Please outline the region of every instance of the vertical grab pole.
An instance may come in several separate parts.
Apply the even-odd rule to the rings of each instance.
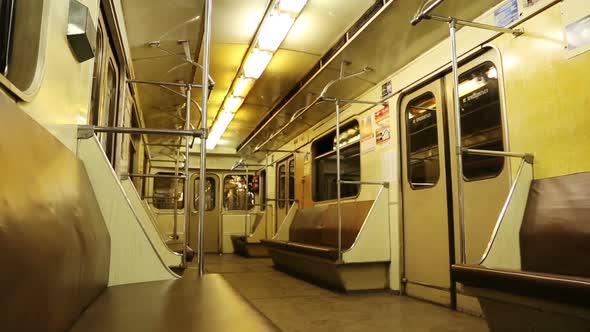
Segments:
[[[174,204],[173,217],[173,231],[172,238],[175,240],[179,239],[178,238],[178,196],[177,198],[178,192],[178,186],[179,182],[178,178],[177,178],[173,180],[174,184],[174,190],[172,199]],[[177,149],[175,164],[175,170],[174,175],[177,176],[179,175],[178,168],[179,156],[180,150]],[[182,265],[184,266],[184,262]]]
[[[336,99],[336,147],[336,169],[337,177],[336,181],[337,185],[337,210],[338,232],[338,261],[341,262],[342,260],[342,236],[341,232],[342,230],[341,207],[341,173],[340,150],[340,101]]]
[[[189,203],[190,187],[189,165],[190,157],[190,136],[185,136],[185,152],[184,171],[185,175],[184,190],[184,217],[183,256],[183,266],[186,266],[187,258],[188,246],[190,227],[190,212],[191,204]],[[187,99],[186,104],[186,111],[185,130],[191,130],[190,124],[192,93],[192,86],[190,83],[186,85],[186,95]]]
[[[204,271],[203,248],[205,209],[205,187],[206,165],[206,143],[208,134],[207,131],[207,119],[209,88],[210,53],[211,33],[212,7],[212,0],[206,0],[205,6],[204,42],[202,80],[202,98],[201,123],[204,134],[201,138],[200,157],[200,179],[199,186],[200,198],[199,203],[198,250],[198,272],[199,276],[204,276]]]
[[[246,183],[245,202],[245,206],[244,206],[246,210],[245,221],[244,232],[244,236],[248,237],[248,225],[250,218],[250,212],[248,208],[249,206],[249,196],[248,198],[249,192],[248,184],[249,176],[249,171],[247,163],[245,166],[246,174]]]
[[[452,64],[454,91],[454,109],[456,144],[457,166],[458,211],[460,232],[460,256],[462,265],[466,263],[466,229],[464,217],[464,199],[463,176],[462,148],[461,131],[461,111],[459,91],[459,82],[457,46],[456,31],[456,19],[452,18],[449,22],[452,57]]]

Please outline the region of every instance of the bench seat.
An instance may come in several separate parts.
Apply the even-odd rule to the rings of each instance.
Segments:
[[[238,329],[245,331],[279,331],[275,325],[252,306],[228,284],[222,276],[210,274],[195,280],[187,280],[183,279],[143,283],[111,287],[107,288],[81,316],[72,328],[71,332],[100,332],[104,331],[117,332],[140,331],[144,332],[175,331],[234,331]]]
[[[536,272],[495,269],[488,268],[478,265],[452,265],[453,275],[466,286],[488,289],[534,298],[590,308],[590,279],[578,277]]]
[[[280,249],[294,252],[302,254],[330,260],[334,260],[334,261],[338,259],[338,249],[333,247],[309,244],[305,243],[285,241],[275,240],[262,240],[261,242],[266,246],[270,248]]]
[[[274,239],[261,240],[262,244],[267,248],[276,268],[327,287],[342,290],[359,290],[380,289],[387,288],[389,263],[389,258],[370,259],[346,261],[344,256],[339,259],[338,250],[339,237],[338,216],[337,204],[319,206],[297,209],[290,222],[286,222],[282,225],[287,227],[278,232]],[[354,246],[375,202],[376,201],[350,201],[341,203],[341,250],[344,255]]]

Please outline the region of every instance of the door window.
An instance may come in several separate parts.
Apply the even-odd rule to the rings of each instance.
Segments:
[[[184,199],[183,195],[184,191],[184,182],[182,179],[168,178],[161,178],[155,177],[153,183],[153,205],[159,209],[174,209],[176,204],[176,209],[184,209]],[[175,175],[171,172],[158,172],[157,175]]]
[[[286,194],[286,169],[285,164],[283,164],[279,166],[278,174],[279,172],[278,181],[278,206],[279,208],[283,208],[287,205],[285,204]]]
[[[440,176],[440,164],[437,119],[437,106],[436,99],[433,93],[428,92],[410,101],[406,109],[406,118],[408,153],[408,173],[410,185],[414,189],[423,189],[435,186]]]
[[[289,206],[294,202],[295,198],[295,163],[294,159],[290,159],[288,163],[289,167],[289,180],[288,187],[289,185],[288,195],[289,193],[288,200],[288,206]]]
[[[254,194],[249,186],[253,178],[252,174],[247,177],[244,175],[229,175],[224,178],[224,207],[228,210],[243,210],[241,211],[251,210],[254,206]]]
[[[212,177],[207,177],[205,185],[205,211],[214,211],[216,204],[216,198],[215,181]],[[199,180],[197,177],[194,182],[194,197],[195,195],[194,203],[194,207],[197,211],[199,207]]]
[[[461,112],[461,143],[464,148],[498,151],[504,151],[503,138],[502,115],[497,69],[493,63],[488,61],[460,75],[460,82],[459,89]],[[463,154],[463,174],[466,180],[476,180],[496,177],[501,173],[504,166],[504,157],[482,156]]]

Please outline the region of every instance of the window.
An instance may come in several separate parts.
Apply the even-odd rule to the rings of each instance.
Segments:
[[[336,153],[336,135],[335,130],[312,143],[312,152],[314,160],[314,175],[313,179],[314,193],[314,201],[321,201],[332,200],[337,198],[336,168],[337,166]],[[358,122],[354,121],[341,126],[341,136],[339,141],[341,154],[340,162],[341,166],[341,179],[344,181],[360,181],[360,135]],[[360,188],[358,184],[341,184],[341,197],[344,198],[357,196]]]
[[[498,79],[498,71],[492,62],[485,62],[460,76],[459,90],[461,110],[461,128],[462,146],[467,148],[500,151],[504,151],[503,140],[502,115]],[[504,157],[463,155],[463,174],[466,180],[477,180],[495,177],[501,173],[504,165]]]
[[[205,184],[205,211],[214,211],[216,204],[216,194],[215,181],[212,177],[207,177]],[[194,197],[195,195],[194,204],[194,209],[198,211],[199,207],[199,180],[197,177],[194,182]]]
[[[48,24],[46,19],[50,13],[43,13],[48,0],[0,0],[0,75],[0,82],[20,98],[24,100],[29,100],[41,86],[41,79],[43,75],[43,59],[47,42],[47,29],[43,29],[43,24]]]
[[[153,205],[159,209],[174,209],[176,204],[177,209],[184,209],[184,182],[182,179],[166,178],[161,178],[155,177],[153,183]],[[174,172],[160,172],[156,175],[174,175]]]
[[[14,16],[14,5],[13,0],[0,0],[0,74],[7,75],[8,67],[9,62],[12,48],[13,22]]]
[[[267,200],[266,193],[267,190],[266,185],[267,185],[266,180],[266,170],[261,170],[259,173],[259,179],[260,197],[260,201],[261,205],[260,206],[260,210],[263,211],[266,209]]]
[[[440,176],[439,153],[437,121],[437,115],[436,110],[437,106],[435,96],[430,92],[428,92],[410,101],[406,109],[406,117],[408,161],[408,175],[410,184],[413,189],[423,189],[433,187],[437,182]]]
[[[115,64],[109,63],[107,74],[105,104],[104,109],[106,113],[104,116],[107,121],[107,126],[114,127],[117,125],[117,112],[118,90],[118,75],[114,65]],[[114,167],[116,152],[116,135],[112,134],[107,134],[106,145],[106,149],[107,155],[111,161],[111,163]]]
[[[285,201],[286,199],[286,168],[284,164],[282,164],[279,166],[278,189],[278,207],[283,209],[286,205]]]
[[[246,180],[246,175],[229,175],[224,178],[224,198],[223,200],[225,209],[230,210],[251,210],[254,206],[254,194],[251,189],[251,184],[254,177],[250,174]]]
[[[98,126],[100,103],[100,81],[102,76],[103,50],[103,37],[102,26],[99,25],[97,30],[96,47],[96,51],[95,53],[92,86],[91,99],[90,107],[91,107],[89,119],[89,124],[96,126]]]

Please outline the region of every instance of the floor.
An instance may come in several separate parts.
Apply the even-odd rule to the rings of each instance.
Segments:
[[[488,331],[484,320],[453,311],[443,307],[386,292],[378,292],[345,294],[325,289],[301,280],[274,269],[270,259],[249,259],[231,255],[206,255],[205,260],[206,273],[219,273],[248,300],[285,332],[308,331],[344,331],[434,331],[438,332],[455,331],[468,331],[473,332]],[[196,273],[196,267],[190,266],[185,273],[185,277]]]

